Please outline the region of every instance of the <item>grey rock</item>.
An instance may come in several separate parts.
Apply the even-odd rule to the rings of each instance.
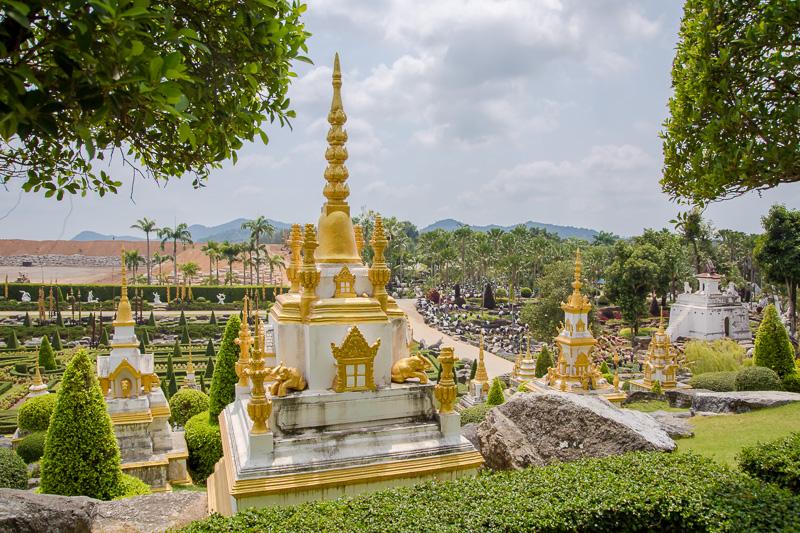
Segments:
[[[635,391],[628,394],[626,398],[622,403],[623,406],[631,403],[645,401],[663,400],[663,395],[657,394],[651,392],[641,391]]]
[[[477,433],[477,423],[471,423],[465,425],[461,427],[461,434],[469,441],[478,449],[480,448],[480,442]]]
[[[655,419],[664,431],[672,438],[687,438],[694,436],[693,427],[688,421],[689,413],[673,413],[665,411],[656,411],[648,414]]]
[[[706,392],[713,392],[705,389],[670,389],[665,391],[665,396],[670,406],[676,408],[691,408],[693,399],[696,394]]]
[[[480,450],[488,466],[497,469],[522,468],[534,465],[543,465],[559,461],[569,461],[587,457],[602,457],[634,451],[673,451],[676,445],[655,419],[641,412],[617,408],[601,397],[563,393],[516,393],[510,401],[490,411],[477,429]]]
[[[781,391],[750,391],[728,392],[714,392],[709,391],[696,393],[692,400],[691,408],[693,412],[728,413],[741,413],[759,409],[779,406],[800,401],[800,394]]]
[[[203,492],[179,491],[180,492],[154,494],[134,497],[110,502],[102,502],[99,507],[91,531],[107,533],[133,533],[158,532],[182,527],[207,516],[207,494]]]
[[[71,497],[37,494],[32,492],[9,489],[0,489],[0,532],[32,533],[47,532],[69,533],[76,532],[90,532],[99,501],[88,497]]]

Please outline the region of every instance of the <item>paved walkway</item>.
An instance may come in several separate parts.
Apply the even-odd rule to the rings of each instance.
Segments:
[[[455,339],[425,324],[423,317],[417,311],[415,305],[416,299],[400,299],[396,302],[408,315],[413,331],[415,340],[424,340],[426,344],[432,344],[443,338],[444,345],[453,346],[457,357],[473,359],[477,359],[479,351],[477,347]],[[491,378],[513,371],[514,363],[485,350],[484,351],[484,359],[487,372]]]

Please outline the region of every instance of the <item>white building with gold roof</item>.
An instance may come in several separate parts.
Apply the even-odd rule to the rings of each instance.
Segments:
[[[153,354],[141,353],[128,297],[123,250],[121,294],[115,322],[110,354],[97,357],[97,373],[121,452],[123,471],[139,478],[149,484],[154,491],[169,491],[172,484],[191,483],[186,466],[188,454],[183,432],[173,432],[169,422],[170,409],[155,372]]]
[[[290,292],[277,297],[265,328],[257,319],[252,337],[246,320],[240,330],[237,399],[219,415],[224,454],[208,481],[209,509],[227,515],[245,508],[284,505],[343,496],[432,479],[449,479],[475,472],[483,462],[481,456],[460,433],[459,415],[452,410],[456,399],[452,349],[443,348],[440,358],[443,368],[440,384],[428,383],[426,359],[409,355],[410,331],[406,315],[386,292],[390,272],[383,255],[388,242],[378,215],[370,243],[375,256],[371,266],[364,265],[361,252],[365,242],[359,227],[353,227],[349,204],[345,116],[341,98],[341,73],[337,54],[333,74],[333,97],[330,111],[323,208],[317,225],[293,226],[291,236]]]

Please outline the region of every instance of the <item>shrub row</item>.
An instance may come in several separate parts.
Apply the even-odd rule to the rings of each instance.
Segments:
[[[751,475],[765,481],[775,483],[800,495],[800,433],[793,433],[788,437],[742,449],[738,456],[738,461],[741,469]]]
[[[749,366],[736,371],[708,372],[693,376],[690,381],[691,387],[699,389],[706,389],[719,392],[780,390],[784,390],[784,383],[792,384],[796,374],[790,374],[783,380],[771,369],[758,366]]]
[[[222,286],[192,285],[192,294],[194,298],[203,297],[210,302],[217,302],[217,294],[221,293],[225,294],[227,303],[233,300],[242,300],[247,290],[252,290],[256,286]],[[112,300],[120,296],[120,286],[113,284],[86,284],[84,285],[62,285],[61,288],[65,298],[71,288],[76,297],[79,289],[84,304],[90,290],[92,290],[93,297],[102,300]],[[23,284],[17,283],[9,283],[9,299],[20,301],[22,291],[27,291],[35,303],[38,297],[40,284],[34,283]],[[143,291],[145,300],[152,301],[153,292],[157,292],[165,303],[167,286],[163,285],[137,285],[131,289]],[[266,286],[265,291],[267,301],[274,301],[275,286]],[[173,284],[170,288],[170,298],[176,298],[176,288]],[[49,294],[49,285],[44,285],[46,298]],[[66,308],[66,302],[61,301],[62,310]],[[133,290],[130,290],[129,295],[133,297]],[[261,288],[259,287],[259,296],[261,296]]]
[[[189,525],[184,531],[192,533],[234,531],[386,531],[389,524],[392,531],[537,531],[558,532],[591,531],[639,532],[644,531],[797,531],[800,527],[800,500],[789,492],[699,456],[683,454],[633,453],[622,456],[556,464],[547,467],[507,472],[487,472],[475,477],[440,483],[430,482],[409,487],[386,490],[358,497],[287,507],[243,511],[228,519],[217,515]]]

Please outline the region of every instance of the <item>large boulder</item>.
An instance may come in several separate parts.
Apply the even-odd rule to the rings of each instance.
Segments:
[[[688,421],[690,414],[688,411],[680,412],[655,411],[648,414],[655,419],[664,431],[672,438],[685,438],[694,436],[693,426]]]
[[[673,451],[676,444],[652,417],[638,411],[619,409],[602,397],[553,392],[515,394],[511,400],[487,413],[487,417],[476,429],[481,452],[488,466],[497,469],[521,468],[589,457],[602,457],[634,451]]]
[[[713,392],[706,389],[669,389],[664,392],[664,394],[670,406],[674,408],[691,408],[694,397],[697,394],[707,392]]]
[[[81,533],[91,531],[92,523],[96,513],[97,505],[103,502],[87,497],[72,497],[38,494],[33,492],[10,489],[0,489],[0,531],[6,532],[29,533],[36,533],[48,531],[63,533]]]
[[[691,408],[693,412],[728,413],[741,413],[764,408],[774,407],[800,401],[800,393],[796,393],[780,391],[750,391],[728,392],[715,392],[709,391],[695,393],[692,399]]]

